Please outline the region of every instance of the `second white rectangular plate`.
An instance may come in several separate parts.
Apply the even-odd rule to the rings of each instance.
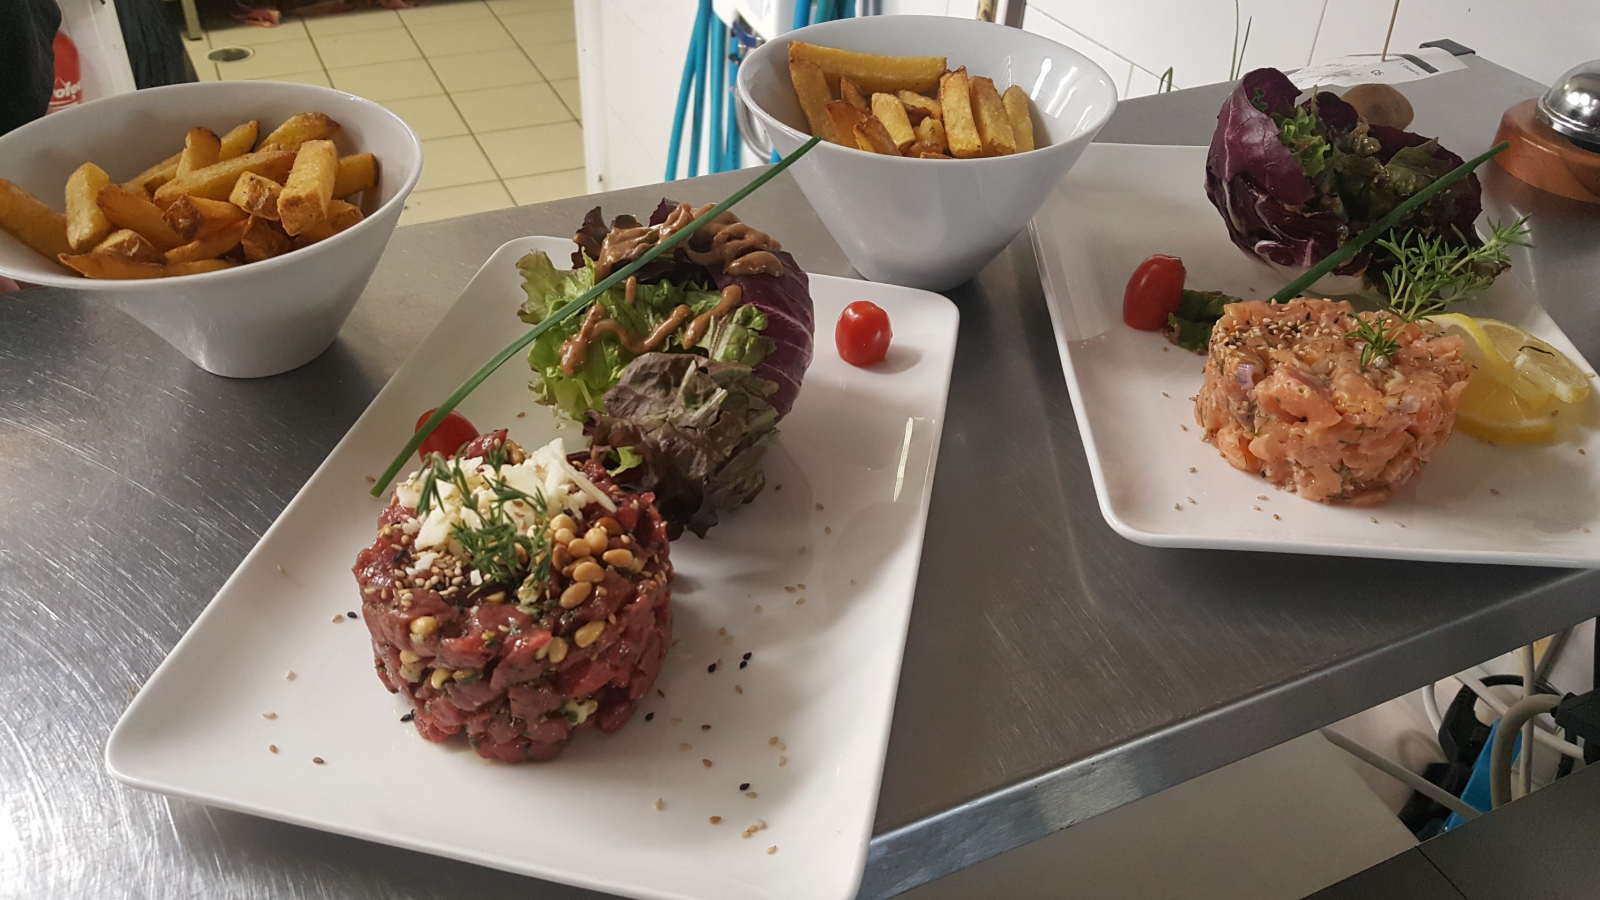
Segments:
[[[372,542],[383,502],[368,495],[370,483],[412,431],[414,421],[524,328],[514,315],[524,297],[515,261],[531,249],[544,249],[560,264],[575,248],[565,239],[523,238],[501,246],[265,535],[128,707],[105,753],[111,774],[130,786],[630,897],[708,900],[849,900],[864,868],[917,571],[957,332],[958,313],[948,299],[921,291],[825,276],[811,277],[819,343],[801,394],[764,463],[768,487],[753,503],[725,516],[705,541],[687,534],[672,547],[675,639],[656,686],[631,723],[614,737],[582,732],[555,762],[514,766],[481,760],[462,740],[433,745],[399,720],[408,707],[380,686],[365,626],[342,615],[361,606],[350,568],[358,551]],[[570,450],[584,447],[580,433],[528,399],[526,363],[514,358],[467,399],[461,410],[483,431],[509,426],[512,437],[532,448],[564,434]],[[846,303],[864,298],[886,309],[893,322],[895,343],[883,364],[861,370],[842,363],[832,345],[832,327]],[[760,820],[767,828],[742,838]]]
[[[1070,392],[1103,516],[1116,532],[1139,543],[1161,546],[1574,567],[1600,567],[1600,476],[1594,441],[1598,405],[1595,397],[1569,413],[1560,439],[1543,446],[1493,446],[1456,432],[1424,471],[1383,506],[1367,509],[1312,503],[1230,467],[1213,447],[1203,441],[1193,413],[1204,357],[1170,345],[1160,333],[1135,331],[1120,320],[1124,286],[1136,266],[1153,252],[1180,256],[1187,269],[1187,287],[1255,299],[1269,298],[1286,279],[1235,248],[1203,189],[1206,148],[1094,144],[1058,187],[1032,224],[1034,244]],[[1556,346],[1589,372],[1593,370],[1518,279],[1526,274],[1514,268],[1481,297],[1460,305],[1460,312],[1510,321]]]

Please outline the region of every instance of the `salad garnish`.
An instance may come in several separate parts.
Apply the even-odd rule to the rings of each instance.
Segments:
[[[459,403],[501,366],[547,331],[587,308],[601,294],[622,283],[650,262],[684,240],[784,171],[818,144],[821,137],[813,137],[749,183],[681,229],[670,234],[623,267],[616,270],[583,294],[567,303],[506,346],[456,389],[412,436],[370,490],[373,497],[381,496],[401,470],[410,456]]]

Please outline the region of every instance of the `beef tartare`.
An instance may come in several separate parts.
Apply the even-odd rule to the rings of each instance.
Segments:
[[[1405,324],[1396,337],[1396,351],[1362,365],[1362,344],[1350,335],[1359,322],[1350,303],[1304,298],[1278,304],[1255,300],[1228,304],[1212,332],[1202,387],[1196,399],[1195,415],[1206,437],[1233,466],[1315,501],[1367,506],[1385,502],[1393,490],[1419,472],[1451,434],[1458,402],[1472,370],[1458,337],[1431,334],[1415,323]]]
[[[450,459],[431,454],[426,466],[397,487],[392,503],[379,517],[376,541],[360,553],[353,569],[362,593],[363,615],[372,637],[377,675],[386,687],[410,700],[418,733],[438,743],[463,730],[480,756],[512,762],[553,759],[579,728],[594,726],[609,734],[623,727],[653,684],[671,640],[670,563],[666,529],[649,494],[628,494],[612,483],[603,466],[584,457],[569,460],[560,441],[527,453],[501,430],[476,438]]]

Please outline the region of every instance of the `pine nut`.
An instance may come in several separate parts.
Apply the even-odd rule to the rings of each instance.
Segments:
[[[586,560],[575,566],[572,577],[577,581],[595,583],[603,581],[605,576],[602,567],[591,560]]]
[[[602,556],[605,563],[621,568],[625,568],[631,565],[634,559],[632,552],[624,548],[605,551]]]
[[[558,637],[553,637],[547,646],[549,648],[548,657],[549,661],[553,664],[559,664],[565,659],[568,653],[568,645],[565,639]]]
[[[576,559],[581,559],[589,557],[592,553],[591,545],[584,539],[573,539],[567,545],[567,549],[570,555]]]
[[[556,529],[553,535],[553,542],[564,545],[569,544],[576,538],[576,533],[574,529],[570,527]]]
[[[587,600],[593,588],[590,583],[580,581],[568,586],[563,592],[560,598],[560,606],[564,609],[571,609],[577,607]]]
[[[549,529],[553,532],[558,533],[563,530],[575,533],[577,526],[573,518],[569,515],[563,513],[557,515],[550,520],[549,525]]]
[[[409,625],[410,632],[414,640],[424,640],[439,630],[438,620],[432,616],[422,616],[413,620]]]
[[[607,624],[603,621],[593,621],[581,627],[576,633],[574,637],[575,642],[579,648],[586,648],[594,643],[604,631]]]
[[[420,661],[420,656],[412,651],[401,651],[399,654],[399,658],[402,663],[414,663]]]
[[[603,528],[610,536],[617,536],[621,535],[623,530],[619,523],[616,519],[609,517],[603,517],[596,522],[597,526]]]
[[[431,675],[430,682],[434,689],[439,690],[443,688],[445,682],[449,681],[453,673],[449,669],[441,668],[436,668]]]
[[[604,528],[595,527],[588,530],[585,536],[587,542],[593,555],[600,555],[606,552],[610,537]]]
[[[467,669],[460,669],[453,672],[451,678],[458,683],[479,675],[475,670]]]

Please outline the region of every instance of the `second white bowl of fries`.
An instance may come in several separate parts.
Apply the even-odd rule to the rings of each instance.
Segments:
[[[144,324],[202,368],[228,377],[260,377],[288,371],[315,358],[332,343],[375,268],[422,169],[421,142],[403,120],[375,103],[327,88],[280,82],[213,82],[157,88],[119,95],[50,115],[0,137],[0,272],[21,282],[72,288],[101,297]]]
[[[792,31],[761,46],[739,67],[740,125],[786,155],[817,133],[825,139],[791,170],[811,204],[858,271],[868,279],[933,290],[946,290],[973,277],[1017,236],[1114,111],[1118,95],[1108,75],[1084,55],[1042,37],[1013,28],[955,17],[885,16],[838,20]]]

